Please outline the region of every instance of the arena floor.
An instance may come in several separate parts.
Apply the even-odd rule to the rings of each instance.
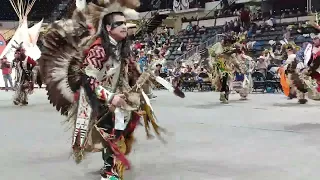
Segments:
[[[253,94],[248,101],[240,101],[237,94],[231,95],[230,104],[224,105],[218,102],[219,93],[187,93],[185,99],[179,99],[165,91],[155,92],[158,98],[152,101],[157,116],[161,124],[171,132],[166,138],[169,142],[164,146],[158,139],[146,140],[143,130],[140,126],[135,135],[138,140],[130,157],[134,168],[126,174],[129,180],[271,180],[318,180],[320,175],[319,167],[320,163],[320,102],[310,101],[305,105],[299,105],[295,99],[290,101],[280,94]],[[90,155],[81,165],[76,165],[70,156],[70,143],[71,132],[66,132],[61,123],[63,119],[47,101],[44,90],[38,90],[30,97],[29,106],[25,107],[16,107],[12,105],[11,92],[1,92],[0,107],[1,118],[0,123],[0,180],[30,179],[35,180],[100,180],[98,171],[102,165],[101,154]]]

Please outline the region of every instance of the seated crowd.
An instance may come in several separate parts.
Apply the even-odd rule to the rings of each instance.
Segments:
[[[255,70],[265,74],[271,67],[280,65],[285,58],[280,56],[282,55],[281,48],[282,44],[290,41],[294,41],[298,45],[311,40],[310,34],[320,32],[304,22],[300,21],[289,23],[281,23],[276,21],[276,16],[270,14],[262,16],[261,11],[253,12],[245,8],[234,12],[233,17],[235,14],[239,16],[234,20],[226,23],[221,27],[200,27],[197,22],[196,24],[189,22],[185,29],[175,34],[174,29],[165,27],[163,29],[159,34],[146,34],[141,38],[136,41],[133,45],[136,53],[135,54],[136,60],[142,64],[141,68],[146,67],[146,64],[152,64],[158,74],[163,73],[173,76],[170,69],[175,65],[173,61],[185,53],[191,50],[207,40],[211,37],[214,37],[217,33],[225,36],[240,37],[240,41],[244,46],[248,55],[254,58]],[[188,72],[196,76],[202,72],[206,72],[205,67],[200,67],[196,62],[195,65],[183,65],[181,72],[183,73]],[[282,18],[286,17],[285,15],[294,17],[300,14],[293,14],[289,12],[281,16]]]

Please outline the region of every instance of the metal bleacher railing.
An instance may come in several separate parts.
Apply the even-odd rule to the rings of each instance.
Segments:
[[[147,27],[146,27],[155,17],[155,16],[161,12],[170,10],[168,9],[158,9],[154,11],[147,11],[149,12],[145,14],[141,19],[140,24],[139,22],[138,27],[135,33],[135,35],[137,35],[142,32],[143,34],[143,31],[147,30]],[[147,17],[150,16],[150,18]]]
[[[202,43],[201,43],[197,46],[188,51],[174,60],[174,62],[181,61],[188,59],[194,55],[194,54],[199,53],[199,51],[203,50],[203,49],[208,47],[221,40],[222,40],[223,35],[221,34],[217,34],[210,38],[206,41]],[[211,14],[217,10],[218,10],[218,8],[222,6],[222,1],[219,1],[221,2],[217,5],[207,13],[205,17],[212,16],[209,14]],[[229,6],[230,5],[236,2],[238,0],[234,0],[230,2],[229,1]]]
[[[217,42],[222,40],[224,36],[223,34],[218,34],[214,35],[214,36],[210,38],[206,41],[202,43],[190,50],[185,53],[174,60],[176,62],[186,60],[193,56],[194,54],[198,53],[205,48],[207,48]]]
[[[140,23],[137,25],[139,26],[135,33],[135,35],[136,35],[145,30],[146,29],[145,26],[146,26],[151,22],[154,17],[158,12],[159,10],[155,11],[147,11],[149,12],[145,14],[141,19]],[[151,17],[152,18],[148,18],[149,14]]]

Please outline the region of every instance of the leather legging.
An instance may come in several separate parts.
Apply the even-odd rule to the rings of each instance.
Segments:
[[[222,76],[221,81],[221,87],[220,92],[223,92],[228,93],[229,91],[228,81],[229,75],[230,74],[226,73]]]

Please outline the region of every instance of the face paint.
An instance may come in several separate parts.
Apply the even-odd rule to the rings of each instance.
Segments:
[[[122,39],[126,38],[127,34],[126,20],[124,16],[122,15],[113,15],[113,17],[112,22],[108,25],[109,27],[109,34],[114,40],[119,41],[124,40]]]
[[[117,22],[113,22],[111,25],[111,28],[114,29],[120,26],[125,25],[126,25],[126,22],[124,21],[115,21]]]

